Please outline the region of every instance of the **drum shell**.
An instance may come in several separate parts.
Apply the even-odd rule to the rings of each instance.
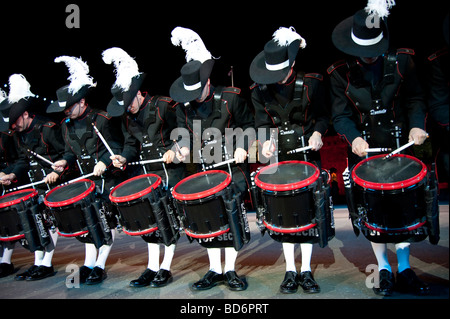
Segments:
[[[264,221],[271,226],[282,229],[292,229],[297,228],[311,224],[313,222],[315,215],[313,193],[313,187],[307,187],[300,189],[289,191],[283,191],[275,192],[264,190],[258,187],[263,203],[265,209],[264,216]]]
[[[157,230],[157,222],[155,217],[151,206],[149,200],[149,195],[140,198],[132,201],[119,203],[113,202],[116,206],[119,213],[119,217],[120,223],[124,230],[128,235],[135,235],[135,236],[147,234],[153,232]]]
[[[95,193],[94,189],[83,198],[73,203],[56,207],[50,207],[47,203],[47,206],[54,220],[56,226],[60,235],[66,237],[74,237],[82,235],[88,233],[88,226],[86,221],[84,217],[83,209],[90,207],[95,201]],[[62,187],[61,190],[65,190]]]
[[[225,206],[221,193],[201,199],[193,200],[177,200],[178,205],[184,218],[184,226],[193,237],[198,238],[216,237],[224,233],[229,231],[228,218],[226,212]]]
[[[24,238],[25,236],[23,233],[24,229],[22,225],[22,222],[19,216],[19,212],[24,212],[26,211],[29,223],[32,223],[33,219],[29,210],[30,207],[37,204],[38,195],[37,191],[33,191],[35,192],[23,197],[27,197],[27,200],[22,200],[18,203],[2,208],[0,208],[0,241],[12,241]],[[20,192],[16,192],[4,196],[10,196],[14,194]],[[29,190],[19,191],[24,192]]]
[[[389,233],[396,233],[407,232],[412,230],[426,219],[425,186],[425,182],[423,181],[415,185],[411,186],[406,189],[396,190],[386,190],[382,191],[378,190],[366,189],[356,184],[354,186],[354,199],[356,206],[364,211],[363,221],[373,230]]]

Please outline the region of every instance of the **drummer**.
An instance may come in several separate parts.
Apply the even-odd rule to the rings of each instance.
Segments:
[[[119,168],[124,167],[131,177],[144,174],[157,174],[166,182],[165,167],[167,171],[168,182],[166,186],[170,189],[184,177],[185,164],[174,164],[175,153],[172,149],[174,143],[170,138],[171,131],[176,128],[176,105],[171,98],[160,96],[153,96],[140,90],[146,75],[139,72],[137,63],[123,50],[119,48],[111,48],[103,52],[103,60],[109,64],[113,62],[117,65],[117,81],[111,90],[113,97],[107,108],[108,114],[114,117],[121,117],[122,129],[125,138],[124,147],[122,153],[111,157],[114,166]],[[159,265],[160,246],[163,242],[160,232],[156,231],[142,236],[142,239],[148,243],[148,266],[139,278],[130,282],[131,287],[164,287],[173,280],[170,270],[178,238],[174,239],[172,244],[165,247],[164,260]],[[128,162],[152,160],[162,158],[165,164],[160,163],[148,164],[137,166],[127,166]],[[121,66],[126,66],[125,71]]]
[[[262,155],[268,158],[278,155],[278,161],[297,160],[312,162],[320,168],[320,155],[319,151],[323,145],[322,137],[327,131],[330,117],[326,107],[322,75],[315,73],[306,73],[294,70],[295,61],[298,51],[306,47],[306,41],[292,28],[281,27],[273,34],[273,39],[266,43],[264,50],[255,57],[250,67],[250,76],[255,83],[252,87],[252,100],[255,110],[255,129],[266,128],[266,136],[258,136],[262,146]],[[293,234],[285,234],[281,235],[269,232],[270,236],[275,240],[282,243],[283,251],[286,262],[286,274],[280,286],[281,293],[296,293],[299,283],[305,293],[319,293],[320,289],[311,272],[311,261],[313,246],[319,239],[315,236],[300,236]],[[297,274],[294,256],[294,243],[300,243],[302,257],[301,272]],[[286,152],[307,146],[311,146],[311,150],[290,155]],[[270,132],[274,127],[277,131],[278,141],[273,139]],[[274,154],[277,145],[279,154]]]
[[[413,61],[414,51],[410,49],[389,49],[389,36],[386,18],[389,13],[390,6],[387,1],[385,7],[378,9],[368,6],[337,25],[332,34],[332,40],[337,49],[350,56],[347,60],[339,61],[329,67],[328,72],[330,76],[332,99],[332,119],[336,132],[346,140],[349,146],[348,159],[350,168],[369,154],[365,151],[370,148],[390,148],[395,149],[409,141],[414,141],[416,145],[422,145],[428,134],[424,131],[425,119],[425,106],[423,92],[418,79]],[[428,293],[429,287],[417,278],[409,263],[410,242],[424,240],[423,236],[412,237],[402,242],[395,241],[395,236],[372,235],[365,232],[372,245],[378,263],[380,283],[373,288],[375,294],[387,296],[392,294],[395,282],[399,289],[417,293]],[[387,243],[395,243],[398,263],[397,275],[395,279],[387,255]],[[399,141],[395,139],[396,134],[401,136]],[[373,25],[368,25],[365,21],[372,21]]]
[[[193,30],[177,27],[172,32],[172,44],[177,45],[181,44],[186,51],[186,57],[187,63],[181,68],[181,76],[172,85],[170,89],[170,96],[176,101],[180,103],[177,108],[177,117],[178,127],[187,129],[192,132],[190,141],[181,138],[180,143],[181,153],[176,155],[182,160],[189,160],[191,145],[200,144],[204,146],[209,143],[225,145],[222,137],[204,140],[206,129],[211,128],[219,129],[223,137],[227,128],[240,128],[244,131],[254,126],[254,118],[241,94],[241,90],[234,87],[214,87],[211,82],[210,76],[215,62],[199,36]],[[207,249],[210,264],[210,268],[203,278],[190,286],[194,290],[205,290],[213,287],[225,280],[230,290],[246,290],[247,282],[239,277],[235,270],[235,264],[238,253],[234,247],[231,239],[227,239],[215,237],[212,241],[201,240],[200,244]],[[249,187],[248,166],[244,163],[247,157],[248,144],[242,142],[242,146],[228,151],[235,160],[235,164],[231,165],[232,177],[233,181],[241,195],[241,203]],[[225,248],[225,266],[222,272],[221,257],[221,248]],[[194,132],[194,120],[201,121],[201,131]],[[205,160],[203,156],[196,163]],[[194,159],[199,154],[193,154]],[[229,169],[225,165],[224,170]],[[249,231],[245,236],[249,237]]]
[[[115,226],[116,218],[108,196],[111,189],[125,179],[123,173],[113,167],[108,150],[94,129],[93,123],[107,142],[112,151],[118,153],[121,148],[121,143],[115,140],[111,125],[111,117],[105,112],[88,106],[86,97],[91,88],[96,86],[88,73],[89,71],[88,65],[79,58],[63,56],[55,59],[55,62],[65,62],[71,73],[71,83],[57,90],[57,101],[49,105],[47,109],[47,113],[58,113],[63,112],[66,117],[62,124],[62,132],[65,144],[63,159],[55,162],[53,166],[56,170],[60,170],[77,165],[82,175],[94,173],[94,181],[97,185],[99,197],[109,224],[105,231],[110,234],[109,238],[105,238],[105,243],[99,247],[97,256],[97,248],[90,235],[86,237],[75,237],[80,241],[85,243],[86,253],[84,265],[80,269],[80,283],[97,284],[102,282],[107,276],[105,269],[105,264],[113,243],[115,235]],[[51,182],[50,177],[47,178]]]
[[[37,114],[42,103],[29,89],[30,85],[22,74],[14,74],[9,78],[10,90],[8,99],[4,102],[2,108],[9,109],[9,128],[15,132],[14,145],[18,152],[18,158],[12,166],[10,173],[2,177],[2,184],[7,185],[13,182],[19,176],[28,176],[28,183],[40,182],[47,176],[55,175],[62,178],[68,176],[67,172],[58,172],[52,169],[50,165],[30,152],[31,151],[51,161],[61,160],[64,149],[64,145],[59,125]],[[27,244],[28,249],[35,252],[35,260],[33,265],[27,270],[15,276],[15,280],[23,280],[32,281],[46,278],[55,274],[54,269],[51,262],[58,237],[58,233],[48,230],[50,224],[46,223],[46,233],[45,238],[50,235],[51,240],[36,242],[30,237]],[[43,183],[34,187],[38,190],[40,197],[38,201],[39,213],[45,213],[45,206],[42,199],[49,187]],[[44,248],[42,242],[47,243]]]

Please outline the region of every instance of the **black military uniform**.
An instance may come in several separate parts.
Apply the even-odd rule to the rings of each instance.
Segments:
[[[369,2],[367,8],[357,12],[337,25],[332,34],[333,43],[339,50],[351,56],[348,60],[335,63],[329,68],[332,102],[332,119],[336,132],[345,138],[348,143],[353,146],[353,151],[349,148],[348,163],[351,172],[354,164],[363,159],[356,155],[367,154],[363,147],[396,149],[405,144],[410,136],[417,145],[426,140],[425,123],[425,109],[424,96],[417,77],[413,60],[414,51],[410,49],[389,49],[389,35],[386,18],[389,13],[389,8],[394,4],[386,2],[386,10],[382,10]],[[374,204],[355,204],[352,180],[344,178],[348,205],[356,235],[361,230],[371,243],[379,268],[379,283],[372,288],[376,294],[387,296],[392,294],[395,284],[397,289],[422,294],[429,292],[429,287],[417,278],[409,263],[409,241],[424,240],[427,232],[420,228],[409,232],[401,231],[393,233],[386,233],[382,231],[372,231],[366,228],[368,224],[364,222],[366,214],[375,208]],[[396,279],[387,258],[387,243],[395,243],[398,265]],[[380,197],[380,205],[386,203],[386,199]],[[375,26],[367,22],[375,20]],[[414,214],[412,210],[404,214]],[[380,166],[378,174],[382,175]],[[420,202],[425,199],[419,198]]]

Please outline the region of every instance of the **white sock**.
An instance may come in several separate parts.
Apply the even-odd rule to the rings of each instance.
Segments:
[[[41,264],[42,266],[51,267],[52,265],[52,259],[55,249],[57,241],[59,236],[57,232],[54,232],[50,231],[50,234],[52,242],[46,248],[44,256]]]
[[[213,271],[219,274],[222,274],[221,259],[221,249],[219,248],[208,248],[207,251],[209,259],[210,264],[210,268],[209,270]]]
[[[155,272],[157,272],[159,269],[160,249],[160,244],[148,243],[148,264],[147,268]]]
[[[312,255],[313,245],[309,243],[302,243],[301,245],[300,243],[301,251],[301,260],[302,258],[301,272],[310,271],[311,271],[311,259]]]
[[[0,259],[1,264],[2,263],[11,264],[11,260],[13,251],[14,251],[15,242],[4,242],[2,243],[3,249],[3,253]]]
[[[34,265],[39,266],[41,265],[44,255],[44,251],[38,250],[36,251],[35,252],[35,258]]]
[[[410,268],[409,258],[410,254],[410,243],[399,243],[395,245],[397,255],[398,265],[398,272],[401,272],[406,269]]]
[[[90,243],[86,243],[85,246],[85,259],[84,266],[85,266],[92,269],[94,268],[97,257],[97,250],[94,244]]]
[[[235,264],[237,257],[238,253],[235,249],[234,247],[226,247],[225,250],[225,260],[224,273],[228,272],[229,271],[234,271],[235,269]]]
[[[116,229],[111,229],[112,241],[111,245],[104,245],[100,247],[99,252],[96,263],[95,262],[95,267],[99,267],[103,269],[105,269],[105,267],[106,261],[112,248],[114,242]]]
[[[295,264],[295,258],[294,254],[295,250],[295,244],[291,243],[282,243],[283,251],[284,256],[286,264],[286,272],[290,271],[295,272],[297,272]]]
[[[388,261],[387,250],[387,245],[384,243],[377,243],[371,242],[372,247],[378,264],[378,270],[380,271],[384,269],[385,269],[391,272],[391,267]]]
[[[161,264],[160,268],[163,269],[170,271],[171,265],[174,255],[176,247],[176,246],[177,245],[173,244],[169,246],[163,246],[165,247],[164,258]]]

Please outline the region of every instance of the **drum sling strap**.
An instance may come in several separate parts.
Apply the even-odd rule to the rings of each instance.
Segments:
[[[106,218],[104,205],[98,198],[88,206],[84,204],[80,207],[89,232],[87,239],[76,237],[81,241],[92,242],[97,249],[104,245],[112,245],[112,234]],[[84,174],[93,170],[96,161],[90,156],[88,151],[85,146],[87,139],[93,137],[93,131],[90,129],[95,121],[97,116],[97,112],[92,112],[87,115],[87,123],[85,131],[79,139],[74,127],[69,133],[70,138],[78,144],[81,150],[81,155],[77,155],[77,160],[80,167],[80,171]]]
[[[439,211],[438,194],[438,189],[435,172],[435,163],[433,163],[432,168],[428,176],[428,184],[425,190],[426,216],[428,232],[429,232],[429,242],[434,245],[437,245],[440,239]]]
[[[38,250],[44,250],[45,247],[51,243],[50,236],[47,229],[44,225],[44,222],[40,210],[45,208],[39,207],[42,205],[36,204],[30,205],[22,202],[22,205],[26,205],[22,209],[17,211],[18,216],[22,227],[26,242],[22,244],[31,252],[34,252]]]
[[[333,205],[330,199],[330,186],[323,181],[326,177],[322,174],[318,181],[318,190],[313,193],[314,200],[315,206],[315,221],[316,221],[319,234],[319,245],[322,249],[327,246],[329,241],[335,236],[335,232],[333,212]],[[326,201],[329,199],[329,202]]]
[[[176,243],[180,237],[179,232],[180,226],[178,222],[177,217],[173,208],[174,207],[168,193],[159,189],[155,189],[150,193],[149,202],[153,214],[155,218],[159,233],[164,244],[164,245],[169,246]]]

